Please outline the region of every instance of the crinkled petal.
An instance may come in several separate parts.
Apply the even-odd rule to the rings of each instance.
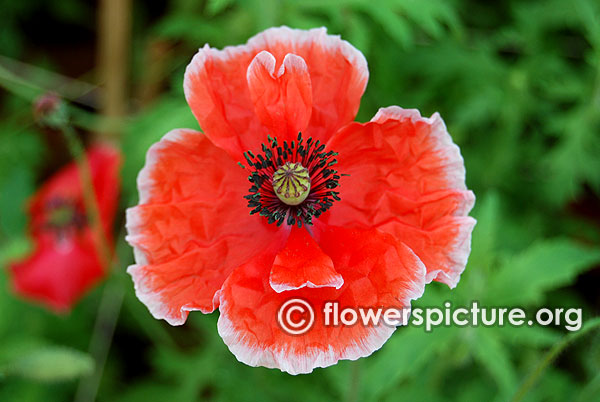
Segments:
[[[335,270],[332,259],[322,251],[305,227],[300,228],[293,226],[285,247],[276,255],[270,275],[270,283],[272,288],[279,293],[287,290],[298,289],[306,286],[314,288],[325,287],[333,287],[339,289],[343,284],[343,277]]]
[[[262,51],[252,61],[247,72],[248,85],[256,113],[262,124],[268,128],[272,136],[276,136],[281,140],[291,141],[297,137],[298,133],[304,131],[310,118],[312,103],[312,94],[310,77],[306,63],[301,57],[291,54],[286,55],[280,68],[276,73],[275,69],[276,61],[273,55],[266,51]]]
[[[327,146],[339,153],[336,169],[350,176],[341,178],[339,191],[342,201],[321,218],[332,225],[359,227],[374,227],[392,234],[415,252],[427,267],[428,281],[437,280],[455,287],[465,267],[470,250],[471,233],[476,220],[467,215],[474,204],[474,194],[466,189],[464,163],[458,148],[452,141],[440,116],[436,113],[430,118],[422,118],[418,111],[389,107],[380,110],[371,122],[363,124],[353,123],[338,132]]]
[[[396,328],[384,324],[365,326],[324,326],[323,306],[326,301],[338,301],[341,309],[348,307],[371,307],[408,308],[410,301],[422,295],[425,281],[425,268],[416,255],[406,246],[390,235],[374,230],[347,229],[321,226],[316,221],[314,235],[322,250],[331,257],[336,270],[344,277],[344,284],[340,289],[330,288],[305,288],[277,293],[271,287],[268,280],[268,274],[275,256],[266,254],[241,266],[229,277],[220,293],[221,302],[218,329],[225,343],[240,361],[252,366],[262,366],[279,369],[292,374],[307,373],[318,367],[329,366],[342,359],[354,360],[368,355],[382,346]],[[315,315],[314,326],[306,333],[299,335],[290,335],[282,330],[277,320],[278,310],[285,302],[295,298],[305,299],[313,307]]]
[[[258,216],[250,216],[244,197],[249,186],[246,173],[222,150],[214,146],[203,134],[190,130],[173,130],[148,151],[145,167],[137,177],[141,204],[127,210],[127,240],[134,248],[136,263],[128,269],[135,283],[137,297],[145,303],[156,318],[164,319],[173,325],[180,325],[184,323],[189,311],[196,310],[211,312],[218,306],[218,300],[213,303],[214,296],[233,269],[260,254],[269,245],[278,244],[282,248],[289,230],[268,224]]]
[[[353,120],[357,112],[368,78],[367,64],[363,54],[338,36],[328,35],[325,28],[302,30],[281,27],[267,29],[249,40],[246,45],[227,47],[222,50],[213,49],[207,45],[200,49],[186,69],[184,84],[186,98],[204,133],[218,146],[228,151],[235,160],[239,159],[244,151],[260,149],[270,131],[261,121],[255,110],[247,80],[248,67],[257,54],[264,50],[271,53],[276,61],[274,71],[278,71],[286,56],[291,53],[303,59],[308,67],[312,91],[312,109],[306,130],[314,138],[324,142],[338,129]]]

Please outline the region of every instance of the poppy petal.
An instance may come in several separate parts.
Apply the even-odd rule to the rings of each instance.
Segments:
[[[305,227],[301,228],[293,226],[285,247],[276,255],[270,275],[270,285],[276,292],[280,293],[287,290],[298,289],[306,286],[311,288],[328,287],[340,288],[343,284],[343,277],[335,270],[332,259],[322,251]]]
[[[338,129],[354,119],[368,79],[367,63],[362,53],[338,36],[328,35],[325,27],[306,31],[280,27],[267,29],[249,40],[246,45],[227,47],[222,50],[211,48],[207,45],[200,49],[186,69],[184,84],[186,98],[203,131],[214,144],[226,150],[235,158],[239,158],[245,150],[259,149],[269,133],[256,113],[247,79],[248,67],[257,54],[264,50],[272,54],[276,61],[275,72],[290,52],[303,59],[307,66],[312,88],[312,110],[306,131],[315,139],[324,142]]]
[[[100,238],[89,228],[85,213],[79,167],[76,163],[70,163],[45,182],[30,200],[28,210],[30,215],[29,232],[33,238],[34,248],[32,254],[23,261],[11,264],[12,284],[15,292],[29,299],[38,301],[58,312],[68,311],[80,298],[88,290],[105,275],[105,270],[99,258]],[[86,156],[101,223],[110,246],[112,248],[112,225],[118,202],[119,188],[119,170],[121,159],[119,151],[114,147],[104,144],[95,144],[86,151]],[[61,223],[51,222],[53,210],[60,204],[73,215],[68,220]]]
[[[111,238],[113,221],[118,204],[119,187],[119,173],[121,158],[119,151],[110,145],[102,144],[94,144],[86,153],[87,160],[101,220],[106,236]],[[32,217],[31,226],[34,236],[45,230],[46,208],[48,203],[58,199],[65,199],[74,201],[83,206],[83,197],[79,169],[76,163],[72,163],[66,166],[53,176],[34,194],[29,203],[29,211]]]
[[[278,293],[273,290],[266,278],[275,257],[274,253],[267,253],[237,268],[227,280],[220,293],[221,304],[218,325],[219,333],[228,347],[240,361],[252,366],[262,366],[279,369],[292,374],[307,373],[318,367],[330,366],[342,359],[354,360],[368,355],[382,346],[396,329],[380,322],[376,325],[331,326],[325,324],[323,305],[329,301],[339,302],[340,308],[353,307],[371,307],[408,308],[411,300],[422,296],[425,280],[425,268],[416,255],[406,246],[390,235],[376,230],[360,230],[321,226],[315,221],[315,238],[324,252],[330,256],[336,269],[344,278],[344,285],[339,289],[329,287],[313,289],[308,287]],[[300,335],[292,335],[285,332],[277,321],[278,311],[285,302],[297,298],[305,300],[312,306],[314,313],[314,324],[309,331]]]
[[[470,250],[471,233],[476,220],[467,215],[474,203],[474,194],[465,187],[465,168],[459,149],[452,141],[440,116],[436,113],[430,118],[422,118],[418,111],[389,107],[380,110],[371,122],[363,124],[353,123],[338,132],[327,146],[339,153],[337,170],[350,175],[341,179],[339,191],[342,201],[321,218],[332,225],[359,227],[374,227],[392,234],[405,243],[418,255],[428,269],[427,281],[436,280],[455,287],[465,267]]]
[[[84,237],[74,242],[66,241],[57,243],[48,236],[38,237],[35,242],[35,249],[32,255],[22,262],[11,265],[13,276],[12,286],[17,293],[26,298],[40,302],[59,313],[68,311],[80,298],[87,291],[104,276],[104,271],[97,255],[92,234],[88,229]]]
[[[134,248],[136,264],[127,269],[134,279],[137,297],[145,303],[156,318],[164,319],[174,326],[184,324],[189,311],[196,310],[211,312],[218,306],[218,300],[213,304],[213,297],[232,270],[260,253],[269,245],[278,244],[282,247],[290,229],[267,224],[265,220],[249,214],[244,196],[249,186],[246,174],[224,151],[216,147],[201,133],[191,130],[173,130],[148,150],[146,165],[137,177],[141,204],[127,210],[127,240]]]
[[[273,55],[266,51],[261,51],[253,60],[248,68],[247,75],[248,84],[255,111],[262,124],[268,128],[272,135],[284,140],[292,141],[301,132],[305,129],[310,118],[312,103],[311,81],[305,61],[301,57],[291,54],[287,54],[279,70],[275,72],[276,61]]]
[[[110,241],[112,239],[113,225],[114,218],[117,212],[120,188],[120,181],[119,174],[121,163],[121,156],[120,151],[111,146],[97,144],[90,148],[87,155],[90,166],[90,171],[92,175],[92,184],[95,191],[96,199],[101,221],[103,224],[105,234]]]

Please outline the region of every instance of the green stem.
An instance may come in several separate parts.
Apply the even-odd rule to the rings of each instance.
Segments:
[[[16,75],[0,63],[0,86],[12,94],[29,102],[34,102],[37,98],[45,93],[55,92],[28,81]],[[67,104],[69,114],[72,118],[71,123],[76,126],[92,131],[103,130],[109,123],[106,118],[99,117],[80,108],[74,107]],[[68,99],[61,91],[56,91],[59,97]]]
[[[93,374],[89,377],[82,379],[77,390],[75,401],[80,402],[91,402],[95,400],[110,348],[125,294],[123,285],[118,277],[113,276],[108,282],[103,292],[90,342],[90,352],[96,363],[96,368]],[[101,263],[105,272],[113,272],[111,265],[113,257],[101,219],[88,159],[82,143],[73,128],[66,122],[59,127],[65,136],[70,153],[77,162],[86,213],[90,227],[97,241],[98,252]]]
[[[361,361],[355,361],[351,363],[350,370],[350,382],[346,399],[349,402],[355,402],[359,400],[360,387],[361,375]]]
[[[0,86],[1,86],[12,93],[29,101],[32,101],[43,93],[45,92],[40,88],[17,76],[0,64]]]
[[[111,269],[111,275],[108,280],[100,301],[93,330],[90,341],[89,353],[94,359],[96,363],[94,372],[88,377],[82,378],[77,389],[74,402],[93,402],[96,398],[114,335],[114,332],[120,316],[125,296],[125,275],[121,270],[115,269]],[[125,228],[123,227],[118,236],[117,248],[115,257],[113,263],[118,267],[118,262],[124,259],[126,254],[130,254],[130,249],[124,240],[125,234]]]
[[[96,363],[95,371],[92,375],[81,380],[76,393],[74,402],[92,402],[95,400],[103,373],[120,313],[125,293],[121,280],[117,277],[113,277],[114,280],[108,282],[104,290],[98,310],[97,317],[92,334],[89,351]]]
[[[514,402],[522,401],[525,396],[533,387],[537,381],[545,371],[558,356],[558,355],[576,340],[590,332],[600,327],[600,316],[587,322],[580,331],[565,336],[561,341],[557,342],[538,364],[534,370],[529,375],[515,394],[512,400]]]
[[[83,145],[72,127],[65,123],[60,127],[66,139],[69,150],[78,165],[85,208],[88,221],[92,230],[97,240],[98,249],[100,260],[105,271],[109,268],[112,258],[112,254],[108,242],[106,234],[102,225],[100,214],[88,161]]]
[[[84,96],[94,91],[99,91],[99,87],[88,82],[76,79],[17,60],[0,55],[0,76],[7,77],[12,81],[17,83],[20,87],[28,87],[31,91],[31,96],[36,96],[35,93],[39,94],[51,91],[58,93],[65,99],[82,101]],[[93,106],[92,104],[86,103],[87,106]]]

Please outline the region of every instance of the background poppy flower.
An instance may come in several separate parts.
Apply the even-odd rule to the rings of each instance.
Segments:
[[[155,316],[177,326],[184,323],[190,310],[210,312],[219,307],[219,333],[240,362],[276,368],[295,374],[330,365],[341,359],[356,359],[376,351],[394,332],[391,327],[325,327],[318,308],[314,328],[302,336],[291,336],[277,327],[277,309],[288,299],[300,297],[319,307],[326,301],[339,301],[343,307],[410,307],[410,300],[420,297],[427,281],[436,280],[455,286],[468,258],[473,219],[467,216],[475,197],[465,188],[464,165],[457,146],[453,144],[439,115],[423,119],[417,111],[394,107],[381,109],[369,124],[353,123],[369,75],[363,54],[338,37],[327,35],[325,28],[305,31],[283,27],[269,29],[250,39],[246,45],[217,50],[204,46],[186,69],[184,87],[187,100],[205,135],[191,130],[173,130],[148,151],[146,165],[138,177],[140,204],[127,211],[128,240],[135,250],[136,264],[129,268],[138,296]]]
[[[75,163],[71,163],[52,176],[33,196],[28,207],[30,218],[29,230],[33,243],[33,253],[24,260],[11,265],[13,289],[21,296],[41,303],[49,308],[58,312],[68,311],[80,297],[106,274],[99,254],[100,240],[89,226],[85,211],[79,169]],[[95,145],[86,154],[103,230],[111,244],[111,230],[118,202],[120,156],[118,150],[108,145]]]

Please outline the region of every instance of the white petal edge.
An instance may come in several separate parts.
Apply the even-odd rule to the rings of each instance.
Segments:
[[[149,287],[144,284],[145,275],[141,272],[144,266],[148,264],[148,259],[143,249],[138,246],[137,238],[141,235],[139,228],[141,220],[137,206],[126,209],[126,225],[127,235],[124,239],[133,247],[135,264],[128,267],[127,272],[133,279],[136,296],[148,309],[154,318],[163,319],[173,326],[183,325],[187,317],[187,312],[194,311],[201,311],[205,313],[210,313],[216,308],[215,301],[219,299],[213,299],[213,310],[207,311],[187,305],[182,306],[179,315],[175,315],[170,312],[161,298],[160,293],[152,291]],[[151,178],[152,171],[158,162],[160,151],[166,146],[165,142],[179,142],[182,136],[188,134],[204,135],[197,131],[189,129],[175,129],[170,131],[150,147],[146,154],[145,164],[137,176],[137,184],[139,195],[139,206],[149,201],[154,184]]]
[[[459,148],[453,141],[440,114],[436,112],[429,118],[422,117],[418,109],[405,109],[398,106],[391,106],[379,109],[371,121],[382,124],[389,120],[400,120],[408,118],[413,122],[422,121],[431,126],[431,135],[435,137],[437,146],[434,150],[445,156],[447,163],[446,178],[449,182],[449,188],[463,191],[465,198],[463,205],[453,215],[460,218],[459,231],[451,248],[450,258],[454,263],[450,270],[451,274],[440,270],[430,271],[427,276],[427,283],[437,280],[446,284],[451,288],[455,288],[459,281],[460,277],[466,266],[471,249],[472,230],[476,223],[474,218],[466,216],[474,206],[475,194],[466,188],[466,175],[464,161]]]
[[[128,267],[127,272],[133,279],[136,297],[147,307],[151,314],[156,319],[162,319],[173,326],[179,326],[184,324],[187,318],[188,312],[195,311],[200,311],[204,313],[211,313],[217,307],[214,305],[215,299],[213,297],[213,309],[207,310],[187,305],[181,307],[178,315],[171,313],[163,302],[159,293],[153,291],[144,284],[145,273],[140,271],[144,268],[139,265],[132,265]]]
[[[437,111],[429,118],[422,117],[418,109],[404,109],[398,106],[389,106],[391,107],[380,108],[371,121],[382,124],[389,120],[402,120],[407,118],[414,122],[423,121],[432,127],[430,135],[436,138],[436,142],[437,146],[436,151],[443,155],[448,163],[446,172],[449,183],[449,188],[467,191],[465,180],[465,173],[464,160],[457,145],[453,142],[444,122]],[[472,207],[474,202],[474,195],[470,206],[464,213],[468,213]]]
[[[331,346],[325,350],[313,347],[304,355],[290,355],[283,350],[275,350],[275,351],[248,346],[245,341],[243,336],[239,335],[227,314],[228,307],[226,299],[221,296],[220,305],[220,316],[217,324],[218,332],[229,349],[239,361],[253,367],[260,367],[275,368],[293,375],[310,373],[316,368],[324,368],[335,364],[340,360],[356,360],[370,355],[381,348],[390,337],[396,329],[383,325],[373,329],[370,335],[360,342],[356,342],[338,353]],[[404,297],[398,301],[408,308],[402,325],[407,325],[410,313],[410,301],[420,298],[424,292],[426,268],[413,251],[403,243],[398,244],[413,256],[419,274],[417,280],[411,281]]]
[[[449,254],[449,257],[454,263],[450,270],[450,274],[441,270],[437,270],[429,272],[426,277],[426,282],[430,283],[434,280],[444,283],[452,289],[456,287],[460,280],[460,276],[465,270],[471,250],[471,241],[473,229],[476,223],[475,219],[469,216],[457,218],[462,221],[459,225],[459,232],[455,238]]]
[[[165,142],[170,142],[175,143],[180,142],[182,135],[191,134],[203,135],[201,132],[190,129],[173,129],[167,133],[157,142],[152,145],[148,150],[146,154],[146,158],[144,167],[140,171],[137,177],[137,184],[139,195],[139,204],[146,204],[150,197],[150,191],[154,184],[152,181],[151,176],[152,170],[156,164],[158,159],[158,153],[166,146]]]
[[[273,41],[285,41],[295,44],[304,45],[311,42],[315,42],[327,49],[333,51],[339,49],[348,62],[354,66],[359,73],[358,80],[364,80],[363,93],[368,80],[369,74],[367,62],[363,54],[357,49],[338,35],[328,35],[326,27],[315,28],[308,30],[293,29],[286,26],[273,27],[259,33],[248,40],[246,44],[226,47],[221,50],[212,48],[207,43],[196,53],[187,67],[184,76],[184,92],[186,99],[190,100],[192,91],[189,76],[197,74],[202,70],[209,56],[225,62],[236,58],[241,54],[266,48],[267,44]],[[293,54],[293,48],[288,51]]]
[[[137,265],[148,265],[148,259],[144,250],[137,246],[137,238],[142,235],[139,229],[140,223],[142,222],[137,206],[145,204],[149,201],[154,184],[152,178],[152,172],[158,161],[160,152],[167,146],[166,142],[175,143],[179,142],[184,134],[204,135],[197,131],[189,129],[174,129],[165,134],[160,140],[152,145],[148,150],[146,154],[145,164],[138,174],[137,179],[137,185],[139,196],[139,204],[126,210],[126,223],[125,225],[127,233],[125,240],[134,248],[134,259]]]
[[[291,286],[285,283],[275,282],[270,278],[270,285],[273,290],[278,293],[281,293],[285,291],[294,290],[300,289],[305,287],[310,288],[317,288],[334,287],[335,289],[339,289],[343,286],[344,282],[343,277],[339,274],[334,276],[333,280],[326,284],[316,285],[310,281],[305,282],[299,286]]]

